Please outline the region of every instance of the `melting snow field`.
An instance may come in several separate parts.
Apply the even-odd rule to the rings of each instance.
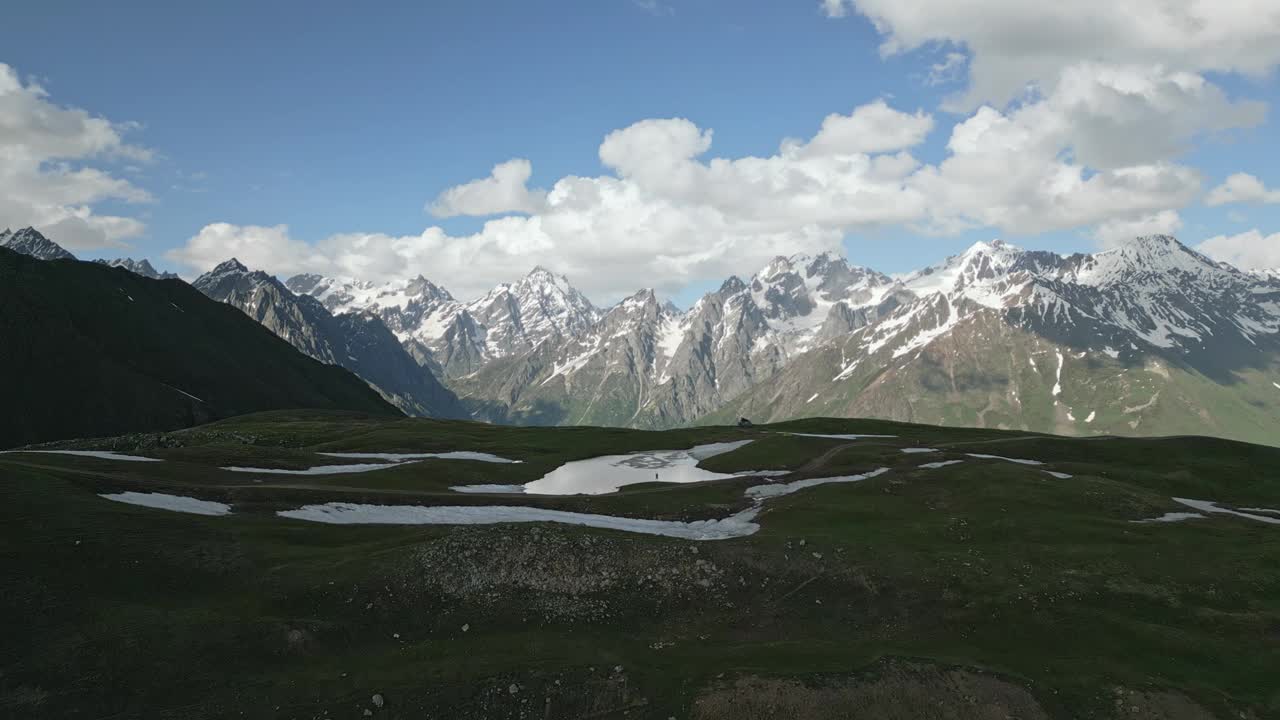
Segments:
[[[688,483],[736,477],[734,474],[718,473],[698,468],[699,461],[735,450],[748,444],[751,440],[700,445],[688,450],[650,451],[620,455],[611,455],[566,463],[542,477],[523,486],[525,493],[561,495],[610,493],[626,485],[648,482]]]
[[[1159,517],[1135,520],[1129,522],[1141,524],[1178,522],[1193,519],[1204,519],[1208,516],[1199,513],[1189,512],[1169,512]]]
[[[745,496],[759,500],[788,495],[803,489],[827,484],[856,482],[876,477],[890,470],[889,468],[883,467],[861,475],[841,476],[821,478],[812,478],[793,482],[754,486],[745,491]]]
[[[1001,456],[985,454],[967,453],[967,456],[982,459],[991,459],[1027,465],[1043,465],[1044,463],[1040,461],[1026,459],[1012,458]]]
[[[504,506],[443,507],[370,505],[347,503],[329,503],[321,505],[308,505],[298,509],[278,512],[281,517],[333,524],[398,524],[405,525],[428,524],[489,524],[519,522],[551,522],[695,540],[718,540],[745,536],[757,532],[760,526],[753,521],[759,508],[752,508],[722,519],[686,522],[628,518],[527,507]]]
[[[112,501],[178,512],[211,516],[229,515],[231,511],[231,506],[227,504],[211,501],[200,500],[195,498],[159,493],[142,493],[129,491],[115,494],[100,494],[99,496]]]
[[[243,467],[231,466],[221,468],[232,472],[287,475],[325,475],[361,473],[402,466],[405,463],[386,463],[333,465],[317,466],[299,470],[287,469]]]
[[[113,460],[139,462],[162,462],[161,459],[130,455],[109,451],[51,450],[22,450],[20,451],[3,451],[6,452],[25,452],[45,454],[57,454]]]
[[[946,461],[942,461],[922,464],[918,467],[928,469],[936,469],[964,462],[963,460],[950,460]]]
[[[1174,497],[1173,501],[1204,513],[1211,513],[1226,514],[1245,518],[1269,524],[1275,524],[1280,525],[1280,517],[1271,517],[1220,507],[1216,502]],[[1275,513],[1279,511],[1271,510],[1251,509],[1255,512]]]
[[[854,440],[866,438],[893,438],[898,436],[892,435],[858,434],[825,434],[803,433],[784,433],[793,436],[833,439]]]
[[[939,450],[932,448],[924,448],[915,447],[911,448],[902,448],[900,452],[908,454],[930,453],[939,452]]]
[[[351,459],[378,459],[396,462],[431,458],[451,460],[468,460],[493,463],[512,464],[524,462],[519,460],[514,460],[483,452],[465,451],[453,451],[440,453],[362,453],[358,452],[338,453],[329,452],[317,453],[324,456]]]
[[[1058,479],[1071,479],[1073,476],[1070,474],[1059,472],[1044,470],[1043,472],[1054,477]]]

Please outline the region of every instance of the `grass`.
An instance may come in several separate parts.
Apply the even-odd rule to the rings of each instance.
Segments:
[[[0,714],[58,717],[359,717],[375,692],[387,698],[377,717],[506,718],[550,706],[553,717],[698,717],[697,699],[726,676],[795,677],[807,683],[871,671],[886,657],[991,673],[1025,687],[1053,717],[1112,717],[1116,688],[1177,691],[1220,717],[1280,717],[1280,575],[1280,528],[1223,516],[1175,524],[1137,525],[1128,521],[1178,509],[1171,495],[1280,508],[1280,450],[1207,439],[1079,439],[867,421],[809,420],[749,430],[714,428],[658,433],[601,429],[514,428],[317,413],[273,413],[217,423],[162,439],[185,446],[145,450],[168,463],[127,463],[62,456],[0,455],[0,569],[9,580],[1,597]],[[571,458],[749,437],[757,442],[703,464],[713,470],[792,468],[799,478],[893,468],[873,481],[811,488],[765,504],[759,534],[731,541],[703,543],[551,525],[471,527],[329,526],[277,519],[271,509],[337,498],[448,504],[496,502],[446,491],[451,482],[521,482]],[[743,505],[742,489],[760,480],[734,480],[685,486],[645,484],[597,497],[501,499],[505,502],[647,517],[720,517]],[[316,487],[289,487],[278,477],[259,484],[217,469],[222,464],[333,464],[314,451],[481,450],[527,460],[514,466],[434,461],[360,475],[303,478]],[[231,517],[198,517],[111,503],[93,493],[122,488],[166,490],[236,502]],[[972,452],[1038,459],[1074,478],[1057,480],[1037,468],[966,457]],[[853,442],[770,434],[774,431],[893,434]],[[920,463],[953,458],[966,462],[937,470],[919,469]],[[939,453],[904,455],[909,446],[938,447]]]

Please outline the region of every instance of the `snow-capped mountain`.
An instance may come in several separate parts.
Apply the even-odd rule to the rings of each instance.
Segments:
[[[112,267],[118,267],[150,279],[177,279],[179,275],[168,272],[159,272],[145,259],[135,260],[131,258],[116,258],[114,259],[99,259],[94,262]]]
[[[275,277],[260,271],[251,271],[233,257],[196,279],[193,286],[209,297],[235,306],[304,353],[318,360],[347,368],[366,381],[388,400],[409,414],[436,417],[464,417],[468,415],[455,396],[438,381],[430,371],[417,363],[377,316],[370,313],[356,312],[333,315],[318,300],[306,295],[296,295]]]
[[[927,422],[1020,428],[1067,433],[1112,432],[1207,432],[1262,441],[1280,431],[1280,388],[1273,386],[1280,363],[1280,284],[1210,260],[1166,236],[1150,236],[1092,256],[1030,252],[998,242],[978,244],[939,265],[906,276],[897,283],[898,296],[910,299],[877,321],[817,347],[789,365],[767,384],[760,385],[712,415],[722,420],[739,413],[764,419],[814,415],[862,415]]]
[[[641,291],[608,310],[599,322],[574,342],[543,348],[454,380],[462,398],[486,409],[485,416],[496,420],[631,425],[656,428],[687,422],[716,408],[774,374],[794,358],[838,328],[858,327],[894,305],[891,279],[829,255],[778,257],[746,283],[735,276],[701,299],[685,314],[658,300],[650,290]]]
[[[14,231],[7,229],[0,233],[0,246],[11,250],[43,260],[75,259],[75,256],[31,227],[27,227]]]
[[[1069,255],[1024,250],[998,241],[980,243],[934,266],[894,279],[831,255],[779,257],[748,279],[730,278],[683,313],[644,290],[603,311],[597,310],[564,280],[542,269],[466,304],[424,278],[382,286],[302,275],[289,280],[295,290],[312,294],[338,313],[361,309],[378,313],[417,360],[437,368],[477,417],[500,422],[626,425],[651,428],[748,416],[763,420],[816,415],[855,415],[1072,433],[1210,432],[1253,439],[1280,430],[1280,280],[1267,273],[1245,273],[1192,251],[1170,237],[1152,235],[1102,253]]]
[[[286,282],[292,291],[314,297],[335,314],[362,311],[377,314],[419,361],[451,378],[472,373],[493,361],[529,352],[543,343],[571,341],[586,333],[600,318],[600,312],[563,277],[538,267],[516,283],[499,285],[481,298],[467,303],[458,302],[449,292],[420,276],[406,283],[375,284],[348,279],[342,280],[309,274],[294,276]]]

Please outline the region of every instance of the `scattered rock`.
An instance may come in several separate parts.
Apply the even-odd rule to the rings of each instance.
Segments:
[[[380,709],[384,706],[385,700],[382,694],[374,694],[371,699],[372,704],[377,708]]]
[[[518,685],[513,683],[509,686],[508,690],[511,695],[514,695],[518,693],[520,689]]]
[[[465,624],[461,626],[462,633],[463,631],[464,633],[469,631],[469,624]]]

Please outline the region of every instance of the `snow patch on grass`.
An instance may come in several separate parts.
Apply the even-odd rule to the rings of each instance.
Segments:
[[[396,462],[431,458],[451,460],[468,460],[493,463],[510,464],[522,463],[523,461],[509,459],[488,453],[471,451],[452,451],[439,453],[393,453],[327,452],[317,453],[325,456],[352,459],[380,459]]]
[[[827,434],[805,433],[796,433],[783,433],[794,436],[833,439],[854,440],[866,438],[894,438],[898,436],[894,435],[856,434]]]
[[[459,525],[468,525],[531,522],[551,522],[694,540],[720,540],[751,535],[759,530],[759,525],[753,521],[759,509],[752,508],[721,519],[686,522],[628,518],[518,506],[395,506],[346,503],[328,503],[320,505],[308,505],[295,510],[278,511],[280,517],[332,524]]]
[[[294,469],[262,468],[230,466],[221,468],[230,472],[265,474],[288,475],[328,475],[361,473],[397,467],[400,467],[406,463],[391,463],[333,465],[317,466],[300,470]]]
[[[967,455],[974,458],[999,460],[1009,462],[1027,465],[1043,465],[1044,463],[1040,461],[1026,459],[1012,458],[996,455],[969,453]]]
[[[1134,520],[1129,522],[1141,524],[1178,522],[1193,519],[1206,519],[1207,516],[1199,513],[1189,512],[1168,512],[1161,516],[1153,518]]]
[[[164,510],[210,516],[216,516],[227,515],[231,513],[231,506],[227,504],[218,502],[201,500],[195,498],[159,493],[144,493],[129,491],[113,494],[102,494],[98,496],[112,501]]]
[[[18,450],[5,452],[26,452],[44,454],[55,454],[112,460],[136,462],[164,462],[161,459],[123,454],[111,451],[53,450]]]
[[[919,467],[925,469],[936,469],[964,462],[963,460],[955,460],[950,460],[921,464]]]
[[[885,467],[870,472],[858,475],[828,477],[822,478],[811,478],[788,483],[783,483],[755,486],[747,489],[744,494],[748,497],[759,500],[788,495],[803,489],[828,484],[857,482],[876,477],[890,470]]]
[[[1216,502],[1174,497],[1173,501],[1204,513],[1212,513],[1232,515],[1265,523],[1280,525],[1280,517],[1271,517],[1220,507]]]
[[[900,452],[908,454],[930,453],[939,452],[939,449],[931,448],[914,447],[910,448],[902,448]]]

